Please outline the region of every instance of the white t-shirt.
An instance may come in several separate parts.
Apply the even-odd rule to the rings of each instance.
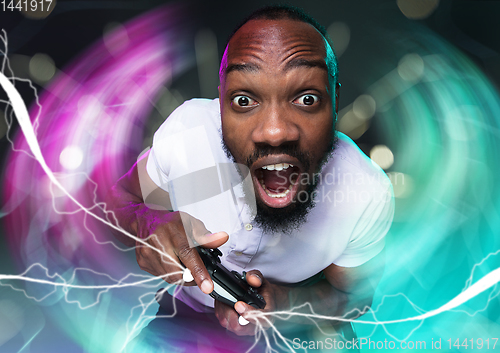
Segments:
[[[394,211],[393,193],[391,184],[385,173],[362,152],[350,138],[339,132],[337,144],[333,156],[323,168],[315,199],[316,204],[299,230],[290,235],[266,234],[253,224],[251,214],[240,189],[226,190],[221,186],[216,192],[207,191],[214,182],[208,178],[188,179],[198,171],[207,176],[218,165],[232,163],[223,150],[221,142],[221,120],[218,100],[194,99],[184,103],[172,113],[155,134],[147,165],[147,173],[157,185],[168,192],[173,200],[174,209],[184,211],[201,220],[210,232],[226,231],[229,235],[229,240],[219,248],[222,252],[221,263],[230,270],[241,272],[257,269],[270,281],[293,284],[308,279],[332,264],[344,267],[356,267],[368,261],[384,248],[384,238],[390,227]],[[178,297],[196,310],[201,311],[213,306],[213,299],[201,292],[198,287],[183,287]],[[188,181],[188,195],[175,189],[172,181],[184,178]]]

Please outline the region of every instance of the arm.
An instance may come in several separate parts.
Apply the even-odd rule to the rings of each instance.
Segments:
[[[330,316],[342,316],[347,313],[356,310],[347,317],[352,319],[361,316],[371,305],[375,290],[382,276],[385,261],[384,250],[366,263],[359,266],[350,268],[342,267],[332,264],[323,271],[326,279],[317,283],[311,287],[305,287],[293,288],[289,290],[289,299],[288,306],[291,307],[297,306],[307,302],[311,303],[314,311],[319,314]]]
[[[164,199],[166,202],[163,212],[158,213],[165,214],[171,212],[171,206],[167,192],[157,187],[147,174],[146,169],[146,164],[149,153],[146,153],[126,174],[122,176],[112,188],[107,198],[107,204],[114,214],[120,226],[127,232],[142,238],[138,232],[138,219],[137,215],[143,212],[148,208],[142,196],[154,193],[159,195],[158,199]],[[136,245],[136,241],[121,232],[114,232],[114,235],[124,244],[131,247]],[[156,210],[161,211],[161,207],[158,201]],[[142,185],[144,192],[140,189]]]
[[[385,263],[385,257],[383,249],[383,240],[390,227],[393,218],[394,208],[392,189],[389,184],[388,188],[383,191],[384,198],[378,199],[372,205],[370,201],[363,212],[361,220],[353,231],[355,235],[352,239],[349,250],[344,252],[350,259],[341,263],[353,263],[363,263],[355,267],[342,267],[332,263],[322,271],[326,278],[311,286],[292,288],[273,284],[266,280],[259,271],[248,271],[247,281],[254,287],[259,287],[260,294],[264,296],[267,304],[263,312],[284,311],[309,303],[316,314],[332,317],[341,317],[349,313],[346,317],[352,319],[361,315],[368,309],[371,304],[374,292],[382,276]],[[244,315],[254,309],[242,303],[236,303],[235,308],[225,307],[217,303],[216,312],[221,324],[237,334],[246,335],[255,335],[255,326],[251,325],[243,326],[238,325],[237,319],[238,313]],[[294,322],[310,324],[314,322],[304,316],[295,315],[289,319]],[[310,313],[310,309],[305,307],[295,312]],[[273,315],[268,315],[269,320],[273,321]],[[257,273],[258,277],[250,276]]]
[[[362,312],[355,311],[346,317],[353,319],[361,315],[370,307],[375,289],[382,276],[384,264],[384,251],[364,264],[357,267],[347,268],[333,264],[324,269],[325,279],[311,286],[305,287],[288,287],[273,284],[263,278],[262,274],[258,271],[249,271],[246,278],[253,287],[260,287],[259,291],[264,297],[267,303],[266,307],[262,312],[286,311],[306,303],[310,303],[315,314],[336,317],[342,316],[356,308]],[[241,302],[235,304],[234,309],[224,304],[216,303],[216,314],[222,326],[239,335],[255,335],[255,325],[240,326],[238,322],[238,314],[246,317],[245,313],[256,309]],[[314,324],[308,317],[296,316],[290,319],[300,324]],[[309,308],[295,312],[310,313]],[[267,316],[270,321],[275,321],[271,316]]]
[[[136,256],[140,268],[156,276],[162,276],[168,283],[174,283],[182,280],[182,264],[189,268],[196,282],[186,285],[198,285],[203,292],[210,293],[213,289],[213,283],[196,250],[191,247],[185,230],[205,247],[217,247],[223,244],[229,236],[223,232],[209,235],[202,222],[184,213],[170,211],[171,207],[168,193],[157,186],[151,179],[146,170],[148,154],[145,154],[111,189],[108,199],[108,205],[113,212],[120,226],[127,232],[140,238],[151,247],[146,246],[122,233],[116,232],[116,237],[127,246],[136,246]],[[161,250],[161,252],[156,251],[152,248]]]

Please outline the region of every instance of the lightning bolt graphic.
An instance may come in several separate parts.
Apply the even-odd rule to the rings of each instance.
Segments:
[[[112,241],[100,242],[86,225],[85,220],[88,215],[109,227],[124,234],[143,246],[148,247],[168,259],[180,269],[179,273],[183,273],[187,269],[174,261],[170,255],[163,250],[152,246],[147,242],[129,233],[117,226],[118,222],[112,211],[106,211],[104,203],[97,203],[95,191],[98,186],[85,173],[81,173],[94,185],[94,206],[86,208],[63,186],[48,166],[42,154],[36,135],[36,127],[38,123],[38,117],[32,125],[25,103],[13,83],[17,80],[29,83],[31,89],[35,92],[36,100],[40,112],[42,107],[39,103],[35,88],[30,80],[17,78],[7,78],[4,74],[5,67],[10,67],[7,55],[8,41],[5,30],[1,31],[0,40],[4,43],[5,49],[3,53],[2,70],[0,74],[0,85],[8,96],[9,101],[1,101],[13,108],[13,113],[16,118],[29,146],[31,154],[23,150],[14,149],[13,141],[9,140],[13,147],[13,151],[26,153],[30,157],[37,161],[51,181],[50,188],[54,210],[59,214],[71,215],[83,211],[85,215],[84,222],[85,228],[92,234],[95,242],[101,245],[110,244],[120,251],[127,251],[134,250],[134,248],[122,249]],[[57,273],[50,275],[49,270],[38,263],[34,263],[26,271],[18,275],[12,275],[0,274],[0,285],[8,286],[14,290],[22,291],[26,297],[41,302],[56,292],[58,286],[64,290],[66,303],[76,303],[80,309],[84,310],[97,305],[102,294],[112,289],[143,286],[148,287],[147,284],[154,283],[151,287],[157,287],[158,283],[164,283],[161,279],[167,275],[155,277],[150,276],[130,274],[120,280],[116,280],[106,274],[87,269],[77,268],[73,270],[73,276],[67,281]],[[22,281],[53,286],[54,290],[39,298],[28,295],[26,291],[1,281]],[[80,285],[71,283],[75,280],[77,271],[89,271],[95,275],[106,277],[115,284],[97,286],[93,285]],[[95,302],[83,307],[79,300],[73,301],[68,298],[69,289],[101,290],[98,294]],[[57,210],[52,185],[57,186],[77,207],[76,211],[70,212]],[[153,300],[146,304],[142,302],[142,298],[152,293],[148,293],[139,298],[143,310],[132,331],[128,334],[126,343],[137,333],[140,322],[152,318],[144,316],[146,309],[157,302]],[[46,280],[25,276],[29,271],[38,267],[42,268],[46,276],[53,280]],[[114,218],[115,224],[92,213],[93,208],[98,208]],[[137,276],[143,278],[142,280],[128,283],[124,283],[130,276]],[[183,285],[184,281],[180,281],[171,284],[165,288],[165,292],[173,285]],[[131,308],[131,318],[134,308]],[[150,237],[156,237],[153,233]],[[7,123],[10,129],[11,124]]]
[[[136,286],[138,287],[153,288],[163,281],[163,276],[157,277],[131,274],[117,280],[106,274],[82,268],[74,268],[72,276],[68,279],[57,273],[51,275],[48,269],[40,264],[33,264],[25,271],[18,275],[0,274],[0,285],[6,285],[15,290],[19,290],[9,282],[21,281],[35,283],[51,287],[55,289],[42,297],[29,296],[26,291],[22,290],[27,297],[39,302],[45,300],[59,288],[63,290],[67,303],[76,303],[81,310],[85,310],[98,304],[101,295],[110,290]],[[375,316],[378,309],[372,310],[375,321],[346,319],[350,312],[341,317],[333,317],[315,314],[310,303],[306,303],[289,311],[282,311],[270,313],[253,312],[248,316],[256,320],[256,329],[255,344],[248,351],[252,349],[262,337],[266,343],[268,352],[276,352],[272,347],[273,343],[282,349],[286,349],[295,352],[291,345],[291,341],[282,334],[273,323],[271,319],[286,320],[292,317],[305,317],[317,324],[317,320],[351,322],[377,326],[382,325],[388,334],[393,337],[384,325],[414,321],[422,322],[429,318],[454,309],[497,284],[500,280],[500,269],[494,269],[472,285],[472,273],[463,291],[448,302],[436,309],[425,312],[416,306],[413,307],[421,313],[415,316],[393,320],[379,321]],[[155,248],[145,241],[125,231],[120,227],[92,212],[94,208],[99,208],[114,217],[113,213],[105,210],[105,204],[94,201],[94,206],[87,208],[76,199],[61,183],[58,178],[48,166],[42,154],[36,135],[38,119],[32,125],[25,103],[13,83],[18,78],[8,78],[3,74],[6,65],[4,60],[0,74],[0,84],[10,100],[6,103],[10,105],[29,146],[32,158],[36,159],[51,182],[70,200],[79,208],[73,212],[58,211],[53,203],[54,209],[60,214],[72,214],[80,212],[125,235],[142,245],[150,248],[168,259],[173,263],[178,263],[161,249]],[[139,319],[135,320],[121,350],[126,350],[127,344],[140,329],[142,323],[152,318],[146,314],[148,308],[156,304],[155,293],[151,292],[145,294],[139,298],[140,304],[131,309],[128,323],[132,321],[134,310],[140,310]],[[68,296],[70,289],[91,290],[98,290],[96,301],[88,305],[83,305],[80,301],[71,300]],[[76,283],[79,271],[90,271],[93,275],[105,277],[111,283],[102,285],[81,285]],[[30,277],[27,273],[36,268],[41,268],[45,273],[46,279]],[[121,249],[112,242],[98,242],[94,235],[94,241],[100,244],[113,244],[119,251],[128,251],[131,249]],[[473,271],[485,261],[488,257],[500,253],[497,251],[484,259],[474,267]],[[309,308],[310,313],[296,312],[304,308]],[[174,284],[157,293],[161,296]],[[2,41],[7,44],[6,34],[3,30]],[[186,269],[178,265],[180,273]],[[270,326],[269,330],[264,330],[264,324]],[[29,80],[23,80],[29,82],[35,93],[36,90]],[[133,276],[141,279],[129,281]],[[366,311],[355,309],[359,314]],[[174,285],[183,285],[182,281]],[[410,332],[409,337],[418,327]],[[176,310],[170,317],[175,316]],[[4,52],[4,58],[8,57]]]

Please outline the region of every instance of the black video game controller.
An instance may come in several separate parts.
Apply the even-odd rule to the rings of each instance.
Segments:
[[[223,255],[219,249],[208,249],[197,246],[197,250],[214,283],[214,289],[210,294],[214,299],[226,304],[232,306],[238,301],[242,301],[258,309],[263,309],[266,305],[264,298],[251,286],[247,283],[244,271],[242,275],[235,271],[230,271],[222,265],[219,257]]]

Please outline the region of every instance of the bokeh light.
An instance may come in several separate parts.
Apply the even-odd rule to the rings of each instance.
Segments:
[[[363,120],[367,120],[373,117],[376,111],[376,103],[374,99],[369,95],[364,94],[358,97],[353,103],[352,112],[359,118]]]
[[[326,29],[334,45],[335,54],[339,57],[341,57],[348,47],[350,40],[350,31],[349,27],[346,23],[342,22],[334,22]]]
[[[403,80],[415,83],[420,80],[424,72],[424,62],[421,57],[417,54],[408,54],[403,57],[400,61],[397,69],[398,73]]]
[[[106,25],[103,32],[103,39],[106,46],[109,52],[113,55],[119,55],[129,46],[130,42],[126,28],[121,24],[117,22],[111,22]],[[111,32],[113,35],[111,36]]]
[[[495,253],[500,247],[500,186],[496,181],[500,148],[500,98],[497,89],[472,60],[417,22],[404,20],[415,27],[404,27],[376,40],[390,41],[390,48],[379,57],[370,58],[370,77],[355,77],[347,84],[359,83],[352,102],[339,112],[338,128],[355,140],[362,137],[375,142],[365,146],[373,160],[386,168],[394,189],[396,208],[394,224],[386,239],[386,268],[374,299],[374,312],[362,317],[366,320],[405,318],[439,307],[467,288],[472,283],[500,265],[500,255]],[[105,28],[102,40],[82,53],[72,64],[58,70],[46,85],[40,99],[42,107],[37,132],[44,155],[63,186],[80,201],[104,217],[102,201],[108,189],[130,166],[141,151],[150,144],[154,131],[173,109],[184,101],[183,92],[169,86],[170,80],[196,65],[198,69],[213,67],[213,54],[203,40],[213,41],[212,33],[201,30],[193,52],[183,39],[181,28],[187,24],[174,8],[162,8],[125,23],[111,22]],[[114,240],[107,229],[81,213],[62,191],[53,186],[30,155],[12,151],[6,163],[5,203],[11,211],[6,223],[10,252],[23,270],[36,261],[69,278],[76,267],[86,267],[118,278],[128,273],[140,273],[133,252],[123,253],[106,242]],[[65,302],[63,291],[58,291],[40,304],[47,316],[87,352],[119,352],[125,334],[131,330],[130,323],[139,318],[138,296],[158,288],[152,287],[105,293],[99,306],[84,310]],[[455,310],[424,321],[382,326],[355,324],[359,336],[374,340],[399,339],[425,340],[454,337],[487,339],[500,331],[498,288],[493,288]],[[339,55],[354,48],[354,40],[350,43],[351,32],[346,20],[328,27]],[[10,303],[1,303],[0,313],[17,320],[0,338],[11,336],[25,323],[17,312],[6,310]],[[70,297],[88,305],[95,300],[98,291],[70,290]],[[408,14],[409,18],[424,18],[436,8],[438,1],[422,1],[428,8]],[[102,284],[102,277],[79,273],[76,283]],[[47,293],[46,286],[18,284],[35,296]],[[17,150],[28,151],[23,137],[19,133],[13,143]],[[20,68],[28,75],[29,57],[19,56]],[[214,79],[200,73],[200,87]],[[33,269],[33,276],[48,278],[40,269]],[[36,310],[29,310],[30,323],[35,322]],[[39,110],[34,105],[30,111],[34,120]],[[158,119],[147,118],[153,109]],[[148,320],[142,320],[137,327],[143,327]]]
[[[74,170],[78,168],[82,164],[83,158],[83,153],[81,149],[77,146],[69,146],[64,148],[60,155],[59,160],[61,164],[65,169],[70,170]]]
[[[180,6],[166,5],[144,14],[125,24],[112,24],[105,29],[104,37],[76,58],[74,62],[58,72],[48,55],[37,54],[29,62],[29,73],[37,83],[47,83],[39,98],[41,109],[35,104],[30,112],[43,156],[59,182],[78,202],[106,220],[104,199],[111,186],[130,168],[143,148],[144,133],[149,134],[146,121],[150,111],[154,110],[157,97],[162,95],[171,79],[195,63],[194,55],[186,41],[190,24]],[[33,264],[39,264],[27,273],[33,277],[50,279],[42,268],[50,268],[50,274],[57,273],[76,284],[89,285],[109,284],[110,278],[120,279],[130,274],[142,274],[132,254],[112,236],[109,228],[83,214],[67,195],[50,181],[31,154],[24,136],[19,132],[13,141],[15,148],[7,157],[6,178],[9,182],[4,185],[4,203],[13,207],[6,220],[7,238],[19,267],[24,270]],[[139,297],[147,293],[153,294],[164,281],[160,280],[151,285],[139,286],[101,296],[99,290],[55,289],[50,286],[33,283],[14,285],[25,289],[29,295],[36,299],[47,297],[38,305],[51,308],[46,313],[63,331],[88,352],[119,352],[128,334],[134,335],[147,321],[140,321],[136,328],[134,320],[140,319],[140,312],[131,310],[140,303]],[[76,303],[89,308],[81,311]],[[101,304],[92,306],[99,299]],[[74,272],[78,268],[87,270]]]
[[[356,140],[364,134],[368,129],[370,125],[369,120],[366,120],[364,116],[361,117],[354,113],[353,109],[351,104],[339,112],[339,116],[336,128],[338,131],[342,132],[351,138],[351,139]]]
[[[29,63],[29,72],[32,79],[36,82],[40,84],[44,84],[49,81],[53,77],[56,72],[56,70],[54,62],[48,55],[39,53],[34,55],[31,59]]]
[[[407,174],[402,173],[398,172],[388,172],[387,174],[393,186],[394,194],[395,198],[405,198],[410,197],[414,189],[414,183],[412,177]]]
[[[376,112],[377,106],[376,102],[373,97],[367,94],[363,94],[354,100],[354,102],[343,109],[339,113],[337,126],[336,127],[339,131],[344,133],[352,139],[356,140],[362,136],[367,131],[370,126],[370,120]]]
[[[370,150],[370,154],[369,155],[372,161],[376,163],[378,165],[383,169],[385,170],[389,168],[393,165],[394,161],[394,156],[392,152],[387,146],[383,145],[376,145]]]
[[[496,216],[500,201],[500,186],[494,182],[500,151],[499,131],[500,101],[498,91],[476,65],[462,53],[431,32],[420,27],[412,32],[411,38],[404,35],[406,52],[397,49],[392,55],[398,65],[369,86],[367,92],[376,102],[376,114],[370,121],[384,137],[384,144],[393,151],[395,158],[388,175],[393,184],[396,201],[395,220],[387,241],[385,281],[378,287],[383,303],[376,315],[378,320],[396,317],[411,317],[438,307],[463,291],[470,276],[475,280],[500,265],[500,256],[494,252],[500,248],[500,239],[496,236],[500,230],[500,219]],[[357,325],[358,333],[383,340],[388,331],[393,339],[448,338],[451,333],[464,338],[464,332],[474,332],[474,337],[485,339],[487,335],[500,330],[500,323],[493,313],[498,309],[498,290],[492,289],[461,306],[459,311],[441,314],[430,321],[398,324],[383,328]]]
[[[206,27],[198,32],[195,37],[195,48],[201,96],[207,98],[216,98],[218,94],[217,88],[219,84],[219,78],[218,74],[219,66],[219,56],[218,52],[217,39],[215,33]]]
[[[397,0],[397,4],[402,13],[409,19],[424,19],[430,16],[435,10],[439,4],[439,0]]]
[[[51,14],[55,8],[57,4],[57,0],[48,1],[44,0],[37,0],[39,1],[33,0],[21,1],[21,9],[20,11],[26,18],[34,20],[43,20]]]

